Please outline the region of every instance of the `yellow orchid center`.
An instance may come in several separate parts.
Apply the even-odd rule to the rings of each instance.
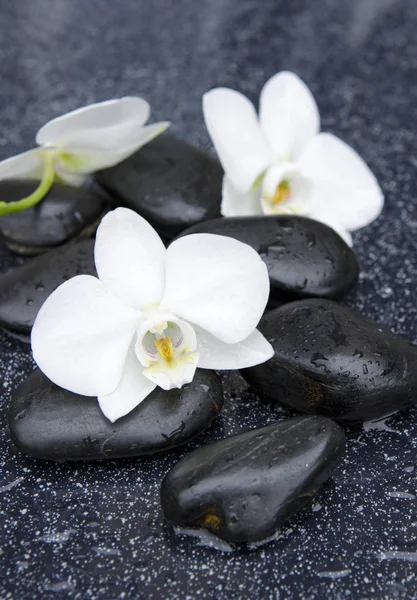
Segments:
[[[173,348],[171,338],[172,337],[168,336],[164,338],[159,340],[154,340],[155,345],[161,358],[167,362],[167,363],[171,363],[174,359]]]
[[[288,180],[282,180],[278,185],[276,189],[275,193],[271,201],[274,206],[288,199],[291,195],[291,190],[290,185]]]

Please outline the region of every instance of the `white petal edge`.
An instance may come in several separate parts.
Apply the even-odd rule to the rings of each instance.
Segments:
[[[142,127],[150,117],[150,104],[140,97],[123,97],[118,99],[114,99],[85,106],[55,118],[41,127],[36,136],[36,143],[42,145],[63,146],[69,141],[76,141],[77,137],[88,133],[93,147],[96,134],[102,137],[103,131],[107,131],[117,136],[117,131],[121,128],[123,133],[130,127]],[[109,144],[113,142],[110,138]]]
[[[118,386],[115,391],[108,395],[98,397],[98,401],[101,409],[106,418],[112,422],[128,414],[135,408],[155,389],[156,385],[143,376],[142,371],[143,369],[138,360],[132,347],[131,347],[128,353],[124,367],[122,376]]]
[[[146,220],[132,210],[120,207],[108,213],[102,220],[97,231],[95,246],[95,261],[98,277],[109,290],[129,306],[138,309],[157,303],[161,300],[164,289],[165,279],[165,246],[156,232]]]
[[[269,295],[269,279],[266,266],[256,251],[246,244],[228,237],[210,234],[192,234],[174,241],[168,249],[166,255],[166,286],[161,308],[174,313],[183,319],[199,326],[226,343],[235,343],[247,338],[256,327],[264,311]]]
[[[303,175],[311,180],[311,200],[312,206],[308,214],[312,217],[326,215],[329,222],[335,222],[344,230],[355,230],[369,224],[379,216],[383,208],[384,200],[381,189],[374,175],[360,156],[349,146],[334,135],[326,133],[316,136],[299,159],[297,163]]]
[[[255,181],[273,160],[273,155],[262,133],[253,104],[242,93],[226,88],[217,88],[210,91],[203,96],[203,109],[205,122],[221,163],[226,174],[236,189],[243,193],[247,193]]]
[[[34,359],[43,373],[58,386],[79,394],[89,396],[105,395],[113,392],[119,383],[123,370],[128,350],[140,318],[140,313],[122,304],[114,295],[107,291],[103,284],[97,278],[87,275],[80,275],[69,280],[57,288],[48,298],[39,311],[32,330],[31,341]]]
[[[103,129],[92,138],[89,132],[79,135],[75,141],[67,142],[64,148],[66,154],[71,156],[70,160],[57,156],[57,170],[63,178],[69,179],[72,174],[86,174],[111,167],[121,162],[139,150],[145,145],[161,134],[169,127],[170,123],[166,122],[161,122],[143,127],[139,126],[135,129],[131,127],[127,129],[125,137],[119,135],[117,140],[112,137],[110,132]]]
[[[235,189],[229,178],[225,175],[223,179],[221,211],[222,215],[227,217],[246,216],[252,216],[261,215],[262,211],[260,202],[261,192],[261,187],[260,182],[255,182],[247,193],[242,193]]]
[[[62,168],[59,163],[55,163],[56,180],[63,183],[67,184],[73,187],[82,187],[88,178],[87,174],[80,173],[70,172]]]
[[[293,72],[282,71],[267,81],[260,95],[260,123],[264,134],[270,146],[276,154],[289,160],[298,157],[302,150],[320,130],[320,118],[318,108],[313,96],[306,84]]]
[[[197,349],[200,355],[199,368],[222,370],[230,370],[247,368],[264,362],[270,359],[274,354],[273,348],[263,335],[256,329],[244,340],[235,344],[225,344],[207,332],[200,329],[197,330]]]
[[[4,160],[0,162],[0,180],[9,179],[28,179],[39,180],[42,178],[44,166],[44,149],[36,148]]]

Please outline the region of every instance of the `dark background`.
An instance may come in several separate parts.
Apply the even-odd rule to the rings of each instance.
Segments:
[[[201,95],[218,84],[241,90],[256,102],[263,83],[281,68],[296,71],[310,85],[320,108],[323,129],[335,133],[358,150],[374,171],[387,196],[383,217],[354,237],[362,272],[358,286],[345,302],[417,342],[417,219],[416,196],[417,150],[417,3],[413,0],[116,0],[0,0],[0,159],[32,147],[35,133],[46,120],[83,105],[127,94],[141,95],[151,103],[153,120],[172,120],[171,132],[203,148],[212,149],[202,118]],[[278,540],[257,549],[241,549],[227,554],[203,545],[200,540],[177,535],[163,519],[158,501],[161,478],[181,456],[201,443],[283,418],[287,413],[253,394],[236,373],[225,377],[226,407],[214,426],[194,443],[158,458],[91,464],[55,465],[17,455],[9,440],[5,416],[11,393],[33,367],[28,347],[0,333],[2,392],[0,402],[0,598],[21,600],[74,598],[145,599],[338,599],[417,598],[417,505],[416,501],[417,409],[411,409],[380,424],[350,431],[345,461],[312,504],[287,525]],[[0,269],[24,262],[0,248]]]

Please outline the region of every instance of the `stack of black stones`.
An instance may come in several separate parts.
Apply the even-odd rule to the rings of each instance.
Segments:
[[[127,206],[147,219],[167,243],[182,234],[205,232],[229,236],[253,246],[268,266],[271,288],[269,304],[259,328],[274,347],[275,355],[269,362],[242,371],[243,378],[260,393],[303,414],[206,445],[185,456],[167,475],[162,483],[161,500],[165,516],[176,526],[206,528],[228,542],[253,542],[267,539],[288,519],[310,501],[341,460],[346,442],[342,425],[379,419],[413,404],[417,395],[417,347],[338,302],[355,283],[360,273],[355,254],[335,232],[324,224],[299,216],[220,218],[222,169],[216,160],[179,140],[163,135],[117,166],[97,173],[87,189],[80,190],[56,183],[44,201],[36,207],[0,218],[1,239],[12,251],[34,257],[0,279],[0,326],[10,334],[28,341],[37,312],[48,296],[64,281],[80,273],[95,274],[93,255],[95,229],[106,211],[116,206]],[[35,370],[16,392],[9,409],[10,434],[17,449],[36,458],[57,461],[106,459],[150,455],[187,443],[208,427],[223,407],[223,391],[219,376],[214,372],[198,369],[193,382],[178,390],[157,389],[132,412],[112,425],[101,413],[96,399],[79,396],[53,385],[39,370]],[[1,196],[13,200],[26,196],[34,185],[26,181],[1,181]]]

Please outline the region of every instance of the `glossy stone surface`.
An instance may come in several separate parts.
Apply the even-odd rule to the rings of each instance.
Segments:
[[[12,441],[19,451],[37,458],[59,461],[90,460],[140,456],[153,454],[174,448],[191,440],[209,426],[223,405],[223,393],[221,383],[215,372],[206,370],[198,370],[191,384],[178,389],[167,391],[157,388],[132,412],[113,423],[106,419],[100,409],[96,398],[81,396],[62,389],[51,382],[37,369],[18,389],[11,403],[9,411],[9,423]]]
[[[21,0],[2,3],[0,57],[0,160],[32,147],[37,128],[53,117],[92,102],[125,95],[141,95],[151,103],[153,121],[171,119],[170,134],[212,151],[201,110],[201,94],[218,85],[242,90],[257,106],[261,87],[268,78],[281,69],[293,69],[309,84],[319,105],[322,129],[330,131],[352,145],[371,166],[387,197],[382,218],[354,234],[354,249],[362,269],[358,284],[343,302],[417,343],[417,266],[416,156],[417,107],[417,6],[415,0],[295,0],[288,2],[273,0],[156,0],[152,2],[97,0]],[[3,522],[0,531],[0,596],[29,600],[96,600],[183,599],[234,600],[242,596],[255,599],[408,600],[417,596],[415,553],[417,549],[416,468],[417,406],[381,422],[347,430],[346,457],[311,505],[289,521],[277,540],[254,550],[217,551],[206,541],[177,534],[164,519],[160,504],[160,483],[168,471],[192,448],[288,417],[282,406],[259,396],[236,374],[224,374],[225,406],[211,428],[187,446],[161,455],[143,459],[59,464],[32,459],[16,451],[9,438],[6,415],[12,393],[33,367],[29,348],[0,331],[0,465],[0,509]],[[23,260],[0,248],[0,269],[3,273]]]
[[[99,196],[86,189],[73,187],[56,182],[43,201],[35,206],[19,213],[13,213],[0,217],[0,238],[11,250],[19,254],[30,255],[39,254],[78,236],[91,237],[95,230],[105,209],[105,204]],[[31,181],[11,180],[2,180],[0,184],[0,197],[8,202],[15,201],[28,196],[33,192],[37,184]]]
[[[342,421],[364,421],[380,418],[417,403],[417,347],[406,340],[349,308],[330,301],[315,299],[311,299],[288,304],[266,314],[258,327],[273,346],[275,351],[274,357],[261,365],[242,370],[245,379],[259,391],[294,409],[313,414],[320,414]]]
[[[109,192],[116,205],[123,205],[136,211],[149,221],[163,237],[169,238],[200,221],[213,218],[220,214],[221,187],[223,172],[219,163],[207,154],[183,141],[166,134],[162,134],[123,162],[111,168],[98,172],[94,179]]]
[[[175,466],[164,479],[161,491],[161,502],[165,516],[177,526],[204,527],[228,542],[255,542],[268,538],[294,514],[315,497],[317,491],[341,460],[345,443],[344,431],[331,420],[320,417],[299,417],[263,428],[257,428],[245,433],[225,439],[199,449],[188,455]]]
[[[289,215],[279,216],[268,216],[218,219],[204,222],[185,231],[183,235],[202,232],[229,236],[252,246],[260,255],[267,265],[271,284],[270,303],[275,306],[285,300],[309,297],[338,298],[351,288],[358,278],[359,268],[355,254],[340,237],[329,227],[316,221],[302,217]]]
[[[0,275],[0,326],[9,333],[28,341],[33,323],[40,308],[50,294],[61,284],[72,277],[81,274],[96,275],[94,263],[94,240],[82,240],[84,241],[73,242],[32,259],[25,264],[9,271],[4,275]]]

